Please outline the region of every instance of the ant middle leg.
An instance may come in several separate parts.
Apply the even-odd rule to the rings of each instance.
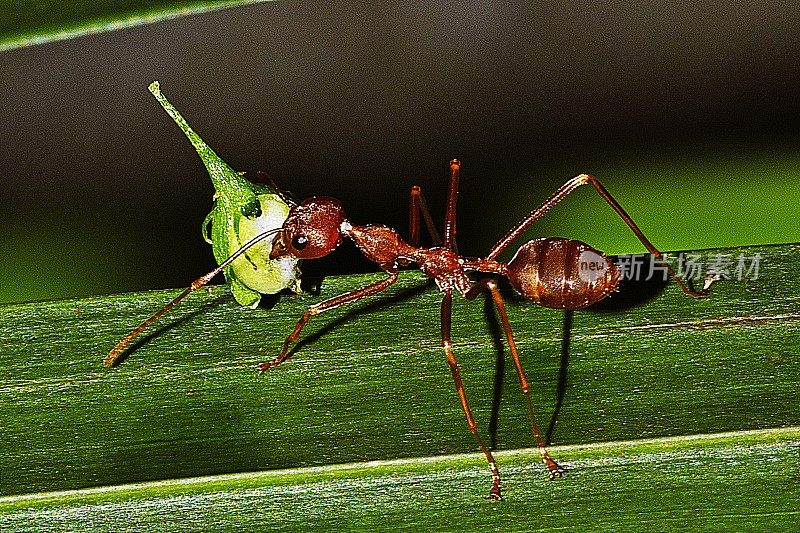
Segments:
[[[420,215],[422,216],[429,234],[435,247],[441,245],[441,239],[433,221],[426,199],[419,186],[415,185],[410,188],[409,232],[409,244],[417,248],[420,243]]]
[[[492,486],[490,490],[489,499],[494,500],[501,500],[501,479],[499,469],[491,452],[478,432],[477,425],[468,402],[461,377],[458,362],[452,349],[451,332],[452,298],[452,291],[446,290],[441,305],[441,328],[442,344],[447,356],[447,360],[461,405],[466,417],[468,426],[470,430],[486,458],[492,474]]]
[[[455,159],[450,162],[450,179],[445,213],[444,232],[444,241],[439,235],[432,218],[425,198],[419,186],[412,186],[410,193],[409,232],[409,244],[415,247],[419,247],[420,237],[420,213],[435,246],[441,246],[456,251],[455,237],[456,233],[456,208],[460,169],[460,161]]]
[[[445,215],[444,231],[443,246],[448,249],[457,252],[456,239],[456,212],[459,183],[460,168],[461,164],[459,160],[454,159],[450,161],[450,178]]]
[[[595,177],[587,174],[581,174],[569,180],[563,185],[549,198],[504,235],[494,246],[488,254],[486,259],[494,259],[508,247],[511,242],[515,239],[531,225],[567,196],[582,185],[591,184],[601,196],[623,220],[649,252],[664,263],[669,273],[677,283],[683,292],[693,297],[701,297],[707,295],[713,278],[707,279],[702,290],[696,291],[687,286],[677,275],[670,265],[665,262],[662,253],[649,241],[641,230],[615,199]]]
[[[382,291],[391,285],[398,279],[398,272],[388,272],[389,277],[356,290],[348,292],[321,302],[310,307],[299,319],[290,335],[285,339],[281,353],[276,357],[270,361],[264,362],[258,365],[258,370],[262,372],[272,369],[276,367],[288,358],[291,346],[299,339],[302,330],[312,316],[376,294]]]
[[[468,300],[473,300],[481,293],[488,291],[498,312],[517,374],[522,392],[525,398],[533,432],[538,447],[542,455],[542,459],[550,474],[551,479],[562,477],[564,471],[550,456],[546,449],[530,394],[530,386],[522,365],[519,353],[508,318],[503,298],[494,279],[490,278],[484,278],[473,285],[465,296]]]

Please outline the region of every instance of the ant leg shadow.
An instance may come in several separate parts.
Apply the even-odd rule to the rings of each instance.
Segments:
[[[544,437],[546,445],[552,445],[552,439],[565,396],[568,373],[568,368],[570,356],[570,344],[573,321],[574,311],[568,310],[564,312],[564,317],[562,331],[562,341],[558,380],[557,382],[555,406],[546,430]]]
[[[588,311],[605,312],[621,311],[643,305],[660,295],[670,282],[670,277],[664,269],[664,263],[651,254],[638,254],[626,256],[627,266],[634,267],[625,272],[617,291],[607,298],[589,307]],[[545,434],[545,441],[547,445],[551,444],[557,421],[565,397],[570,356],[570,345],[571,335],[574,319],[574,311],[565,311],[562,330],[562,344],[555,407]],[[614,257],[615,263],[622,265],[618,257]]]
[[[490,295],[487,293],[484,302],[484,313],[496,355],[495,360],[495,371],[493,383],[493,391],[489,425],[490,448],[494,450],[498,445],[497,435],[505,372],[506,367],[503,337]],[[564,314],[561,351],[558,379],[556,387],[556,399],[555,406],[544,435],[544,441],[546,445],[550,445],[564,400],[566,391],[570,353],[570,344],[573,321],[574,311],[568,309]],[[506,292],[508,297],[513,298],[506,284],[502,284],[503,292]]]
[[[492,401],[488,429],[490,441],[490,449],[494,450],[497,449],[497,434],[505,371],[505,360],[503,336],[501,328],[494,309],[494,306],[489,293],[485,293],[483,312],[489,329],[491,338],[495,353],[495,371],[493,383],[493,388]]]
[[[169,322],[164,323],[145,334],[134,339],[119,356],[114,362],[112,366],[117,367],[134,354],[140,348],[149,344],[156,338],[169,331],[180,327],[197,316],[201,315],[233,298],[229,292],[224,295],[217,297],[212,300],[205,302],[199,307]]]

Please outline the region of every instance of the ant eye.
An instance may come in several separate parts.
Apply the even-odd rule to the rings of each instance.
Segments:
[[[292,240],[292,247],[297,250],[302,250],[307,246],[308,242],[307,237],[301,235],[299,236],[295,236]]]

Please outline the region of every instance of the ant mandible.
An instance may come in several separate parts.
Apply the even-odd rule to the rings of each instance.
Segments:
[[[501,477],[492,453],[480,435],[466,395],[451,340],[452,299],[454,290],[471,301],[487,290],[497,310],[526,402],[534,436],[551,479],[562,477],[564,471],[547,453],[531,399],[529,382],[523,369],[503,299],[494,277],[485,277],[474,283],[467,274],[473,272],[506,277],[514,289],[525,298],[546,307],[567,310],[581,309],[600,301],[615,291],[620,283],[620,271],[608,256],[580,241],[561,238],[543,238],[530,241],[520,247],[510,261],[502,262],[495,259],[533,223],[581,185],[591,184],[629,227],[651,254],[663,261],[662,253],[649,241],[630,217],[596,178],[586,174],[579,175],[566,182],[549,198],[504,235],[483,258],[462,257],[455,251],[456,209],[460,164],[459,160],[451,160],[443,238],[435,229],[424,195],[418,186],[411,187],[410,196],[410,237],[407,243],[394,229],[380,225],[355,226],[349,222],[339,201],[330,197],[312,197],[293,207],[281,228],[261,234],[252,239],[218,267],[195,281],[175,299],[144,322],[121,341],[105,359],[106,366],[114,364],[134,337],[192,292],[205,285],[253,244],[274,235],[271,258],[289,255],[301,259],[314,259],[328,255],[340,245],[344,238],[350,239],[367,259],[375,263],[389,276],[385,279],[312,305],[299,319],[278,356],[257,366],[261,372],[273,369],[287,359],[291,348],[312,316],[379,293],[397,281],[400,265],[416,263],[424,273],[435,281],[443,296],[440,311],[442,344],[468,426],[489,464],[492,480],[489,499],[501,500]],[[699,291],[693,290],[681,281],[670,266],[665,266],[685,294],[700,298],[708,293],[709,282]],[[433,247],[419,247],[421,216],[434,243]]]

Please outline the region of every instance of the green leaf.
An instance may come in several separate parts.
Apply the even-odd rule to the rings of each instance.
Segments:
[[[486,479],[483,457],[473,454],[216,476],[67,492],[0,498],[0,526],[5,530],[63,531],[69,529],[94,529],[101,523],[106,530],[156,530],[363,531],[575,531],[751,530],[790,531],[800,516],[800,470],[796,469],[800,428],[695,437],[685,437],[560,448],[558,452],[570,455],[573,472],[569,478],[548,482],[535,450],[518,450],[497,453],[506,474],[507,499],[498,503],[485,499]],[[780,466],[794,464],[796,468],[783,471]]]
[[[800,498],[798,460],[800,421],[800,293],[795,269],[800,260],[800,244],[699,251],[707,259],[721,253],[761,258],[758,278],[720,280],[706,299],[689,299],[672,283],[629,308],[622,290],[616,307],[575,312],[569,327],[569,358],[562,356],[565,314],[513,299],[507,307],[544,427],[555,410],[560,371],[565,369],[564,394],[550,452],[567,470],[566,478],[550,482],[541,466],[512,364],[505,367],[496,437],[505,501],[488,503],[489,473],[466,426],[440,345],[438,317],[440,294],[419,272],[403,272],[397,285],[378,297],[313,317],[295,354],[279,368],[259,376],[254,365],[274,356],[306,306],[383,277],[377,274],[325,278],[319,295],[280,296],[271,308],[248,309],[237,305],[223,287],[196,292],[143,336],[122,366],[104,370],[101,359],[123,335],[175,295],[171,290],[0,307],[0,443],[0,529],[58,530],[103,527],[140,529],[293,529],[520,530],[573,528],[629,530],[697,529],[773,530],[797,521]],[[458,299],[454,307],[454,345],[481,433],[487,438],[493,399],[497,336],[483,304]],[[185,482],[160,480],[211,475]],[[355,462],[403,460],[369,466]]]
[[[55,1],[9,0],[0,9],[0,51],[26,46],[77,37],[88,34],[115,30],[173,18],[238,6],[264,2],[269,0],[119,0],[59,2]]]

